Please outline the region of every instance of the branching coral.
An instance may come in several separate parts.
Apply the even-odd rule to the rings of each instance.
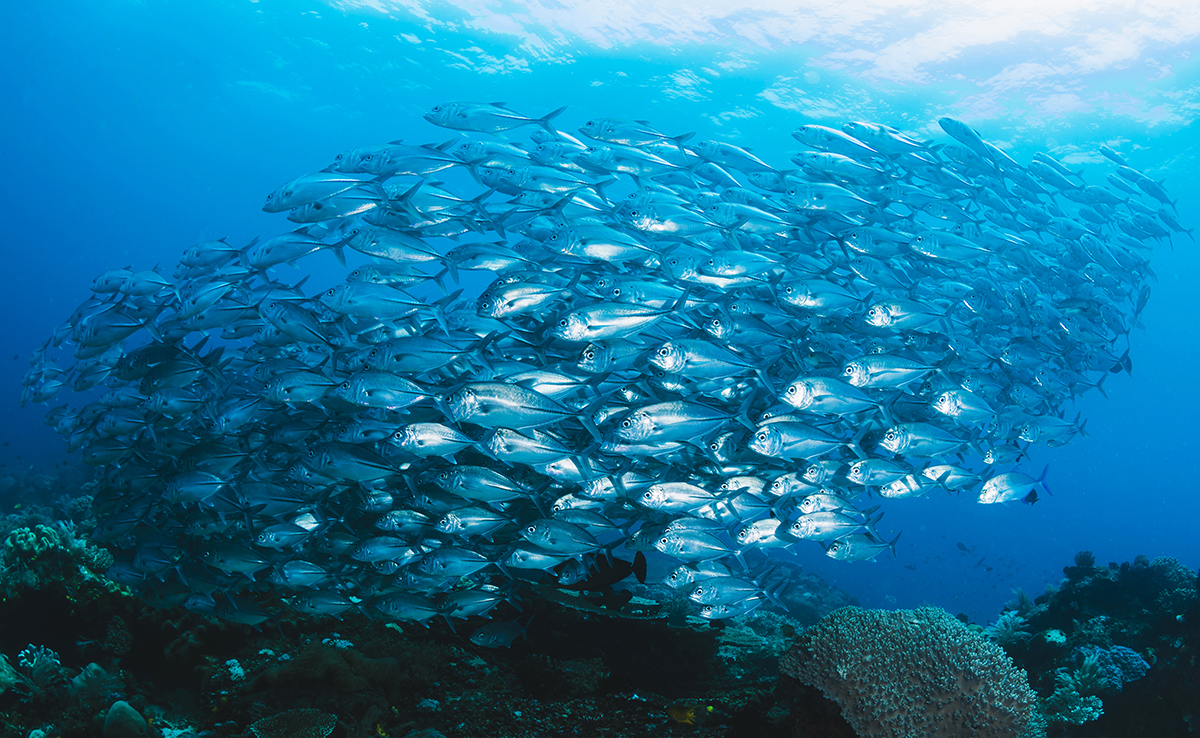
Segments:
[[[1142,678],[1150,668],[1148,663],[1135,651],[1123,646],[1115,646],[1110,649],[1104,649],[1094,646],[1086,646],[1073,649],[1072,659],[1081,664],[1076,672],[1082,694],[1097,694],[1104,691],[1120,691],[1125,683]]]
[[[1055,676],[1055,692],[1043,701],[1042,712],[1049,723],[1061,722],[1079,725],[1085,722],[1099,718],[1103,713],[1102,702],[1098,696],[1081,694],[1079,684],[1073,675],[1062,669]]]
[[[59,521],[52,524],[37,523],[11,529],[0,546],[0,569],[7,574],[0,582],[0,591],[7,596],[22,588],[33,589],[41,588],[51,581],[60,581],[79,576],[94,579],[114,562],[111,553],[94,545],[85,538],[76,536],[74,525],[68,522]]]
[[[1022,643],[1031,636],[1025,629],[1027,624],[1024,618],[1017,611],[1006,611],[1000,615],[996,623],[986,628],[985,632],[989,639],[1001,646],[1006,647],[1016,643]]]
[[[1015,599],[1009,603],[1008,607],[1014,610],[1023,617],[1028,616],[1035,606],[1033,598],[1021,588],[1014,588]]]

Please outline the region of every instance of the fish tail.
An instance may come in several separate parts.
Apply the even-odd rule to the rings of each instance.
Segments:
[[[563,106],[542,117],[535,122],[553,135],[557,136],[558,132],[551,124],[552,120],[566,110],[566,106]]]
[[[686,156],[689,152],[683,147],[683,142],[689,139],[695,135],[695,132],[689,132],[671,137],[665,139],[674,142],[680,153]]]
[[[1045,481],[1048,470],[1048,463],[1044,468],[1042,472],[1037,481],[1037,482],[1041,487],[1047,494],[1053,495],[1052,491],[1050,490]]]

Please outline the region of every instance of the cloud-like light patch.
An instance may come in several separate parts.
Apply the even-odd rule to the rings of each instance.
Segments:
[[[754,68],[758,63],[741,54],[734,53],[724,60],[716,63],[716,66],[726,72],[731,72],[746,69]]]
[[[610,49],[648,44],[674,48],[705,44],[738,45],[743,51],[787,49],[806,45],[836,61],[866,54],[861,74],[879,79],[923,81],[938,73],[937,67],[974,52],[1014,44],[1043,59],[1074,58],[1081,72],[1131,60],[1148,47],[1177,46],[1200,37],[1200,4],[1192,0],[1023,0],[983,3],[972,0],[936,0],[915,6],[910,0],[861,0],[850,3],[811,0],[694,0],[685,6],[674,0],[611,0],[601,3],[578,0],[401,0],[329,0],[335,8],[409,16],[432,27],[462,25],[475,30],[514,38],[526,52],[540,56],[580,44]]]
[[[1140,41],[1144,36],[1144,28],[1141,32],[1127,33],[1123,30],[1107,30],[1089,34],[1080,45],[1067,48],[1064,54],[1070,61],[1070,66],[1073,72],[1084,74],[1099,72],[1109,69],[1126,67],[1137,60],[1141,55],[1142,45]]]
[[[719,126],[723,126],[730,123],[742,120],[753,119],[762,116],[761,112],[755,109],[746,107],[740,107],[731,110],[723,111],[714,115],[709,115],[708,118],[714,123]]]
[[[531,68],[528,60],[511,55],[497,57],[489,54],[479,47],[470,47],[465,49],[460,53],[445,49],[441,50],[458,61],[450,63],[448,67],[459,68],[477,73],[493,75],[498,74],[510,74],[514,72],[530,72]]]
[[[709,94],[707,81],[692,71],[684,69],[671,74],[664,85],[664,94],[669,97],[680,98],[698,101],[707,98]]]
[[[1091,113],[1095,110],[1094,106],[1084,101],[1076,93],[1060,93],[1047,96],[1038,102],[1038,108],[1044,113],[1054,116],[1069,114]]]
[[[325,0],[342,11],[380,14],[439,34],[439,49],[452,32],[503,46],[509,53],[488,58],[468,53],[483,74],[509,74],[539,64],[569,62],[592,51],[627,52],[632,59],[657,50],[672,56],[704,48],[712,57],[707,68],[723,75],[742,69],[763,73],[775,59],[794,59],[793,75],[809,75],[809,87],[834,77],[889,90],[961,84],[946,93],[960,98],[959,109],[976,116],[1006,117],[1028,113],[1035,116],[1077,114],[1089,108],[1154,124],[1192,121],[1197,113],[1173,101],[1159,99],[1169,80],[1200,39],[1200,3],[1196,0],[924,0],[916,4],[911,0],[693,0],[685,5],[673,0],[433,0]],[[764,101],[818,118],[832,113],[837,105],[766,83]],[[1146,101],[1127,109],[1105,110],[1098,101],[1112,87],[1115,74],[1126,87],[1144,80]],[[667,95],[697,100],[710,92],[693,82],[669,86]]]
[[[793,78],[782,78],[771,87],[759,93],[759,97],[778,108],[795,112],[807,120],[802,122],[841,120],[857,117],[854,110],[848,108],[843,100],[827,97],[814,96],[807,91]]]
[[[995,92],[1003,92],[1038,87],[1048,80],[1058,77],[1060,73],[1056,68],[1043,64],[1028,62],[1007,67],[992,77],[984,81],[983,86]]]

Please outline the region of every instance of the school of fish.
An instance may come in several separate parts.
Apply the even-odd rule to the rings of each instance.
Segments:
[[[1024,166],[955,118],[938,121],[950,140],[931,144],[874,122],[799,126],[791,134],[804,148],[782,167],[730,143],[661,133],[646,122],[593,118],[571,135],[554,124],[562,109],[534,119],[498,103],[435,106],[424,118],[459,135],[439,146],[397,142],[347,150],[322,171],[297,177],[269,195],[264,208],[301,226],[240,248],[222,239],[192,245],[171,274],[118,268],[97,278],[87,299],[32,358],[22,400],[49,404],[63,387],[83,393],[86,405],[49,409],[46,420],[101,473],[93,504],[100,522],[93,535],[119,552],[110,574],[151,601],[257,625],[272,616],[272,601],[318,616],[356,610],[403,622],[477,617],[540,586],[604,590],[660,554],[677,561],[665,582],[688,596],[704,619],[732,618],[777,598],[768,550],[819,545],[835,560],[866,560],[896,546],[876,531],[881,503],[944,491],[975,496],[981,503],[1034,502],[1047,487],[1017,466],[1029,444],[1061,445],[1084,429],[1065,407],[1113,373],[1130,370],[1128,337],[1149,297],[1151,247],[1182,231],[1164,187],[1102,146],[1115,167],[1099,185],[1041,152]],[[471,636],[480,646],[508,645],[520,624],[490,622]]]

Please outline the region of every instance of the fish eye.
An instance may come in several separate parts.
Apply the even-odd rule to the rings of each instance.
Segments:
[[[558,324],[561,327],[567,327],[568,323],[568,321],[564,318],[564,319],[560,320]]]
[[[536,532],[536,526],[530,525],[531,526],[527,526],[526,531],[527,534],[532,534]]]
[[[327,296],[332,297],[336,294],[336,288],[330,288],[326,293]]]
[[[367,161],[371,160],[372,156],[371,154],[368,154],[364,156],[364,160]]]
[[[669,544],[669,538],[664,536],[664,537],[659,540],[660,545],[661,545],[665,546]]]
[[[621,288],[618,287],[614,287],[611,294],[614,296],[620,296],[622,292]]]
[[[633,218],[639,217],[639,211],[635,209],[630,211],[630,212],[631,217],[635,217]]]
[[[665,356],[669,355],[670,351],[666,346],[659,348],[658,354],[661,356]]]
[[[433,112],[439,112],[441,108],[441,106],[436,105],[432,108]]]
[[[793,386],[789,386],[786,390],[787,395],[793,395],[795,394],[797,390],[796,386],[792,385]]]
[[[764,432],[760,432],[756,437],[758,441],[763,442],[767,441],[767,434]]]
[[[627,428],[631,426],[632,424],[631,420],[627,419],[626,419],[622,421],[622,426],[623,428]]]
[[[595,358],[595,351],[585,351],[584,358],[589,361]]]

